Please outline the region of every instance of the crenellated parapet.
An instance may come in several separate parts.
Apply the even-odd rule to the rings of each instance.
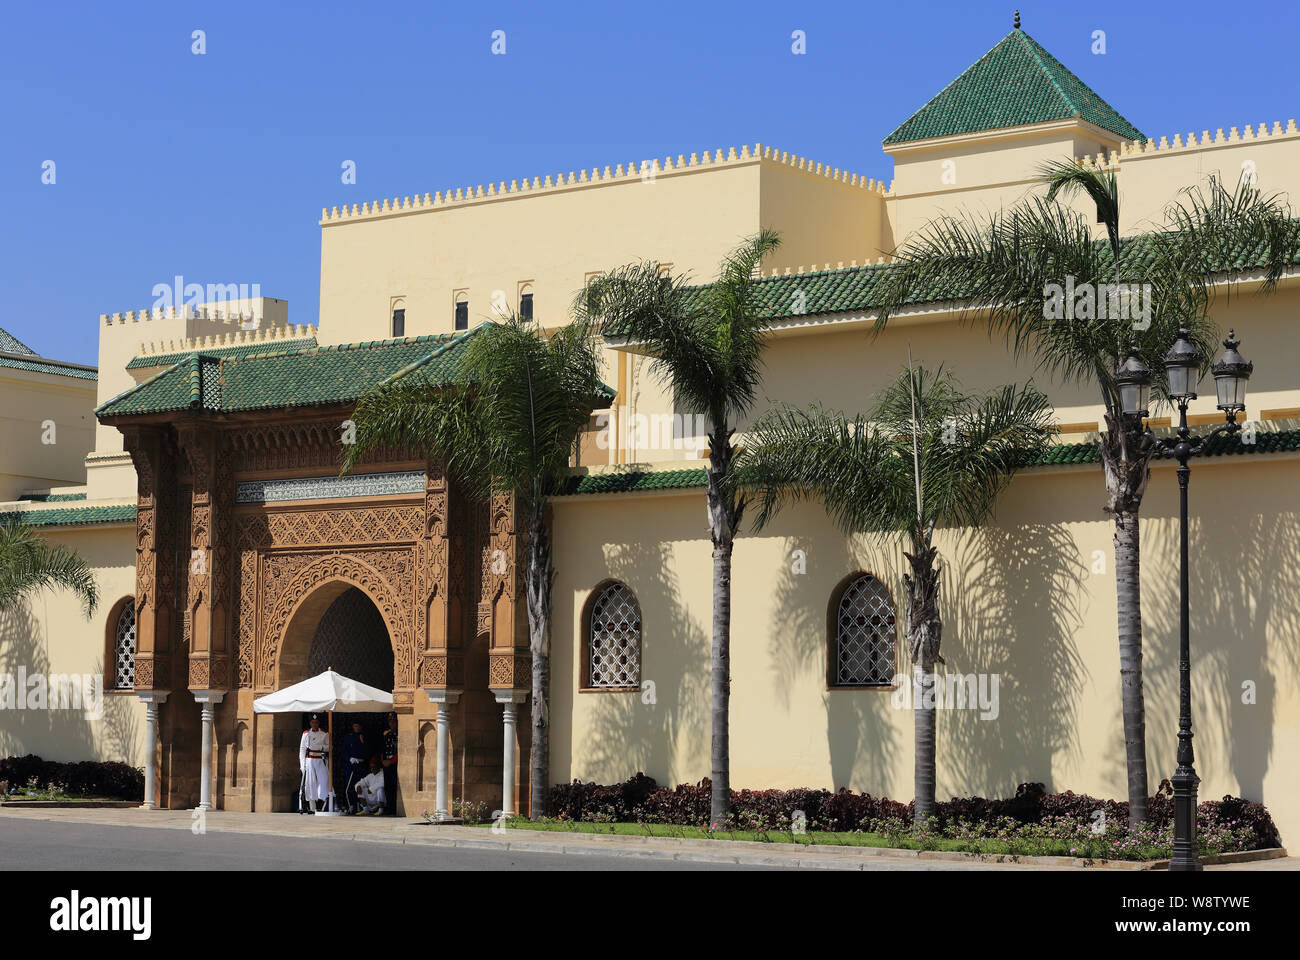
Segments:
[[[852,188],[885,196],[890,191],[884,182],[757,143],[752,145],[658,158],[541,176],[456,188],[447,190],[321,209],[321,226],[342,222],[409,214],[447,207],[613,184],[650,181],[655,178],[761,163],[784,166]]]
[[[307,324],[245,329],[227,330],[210,334],[141,342],[138,357],[181,353],[236,346],[266,344],[314,338],[316,334],[315,325]]]
[[[1198,135],[1190,130],[1185,137],[1181,134],[1124,143],[1119,151],[1110,151],[1109,156],[1091,155],[1075,158],[1079,162],[1091,168],[1109,169],[1114,167],[1124,159],[1158,154],[1165,155],[1181,152],[1290,139],[1300,139],[1300,132],[1295,119],[1289,119],[1285,125],[1280,121],[1255,125],[1246,124],[1242,127],[1231,126],[1226,133],[1221,126],[1212,134],[1207,128]]]

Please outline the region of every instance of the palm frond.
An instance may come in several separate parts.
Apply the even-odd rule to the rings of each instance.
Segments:
[[[0,611],[10,609],[26,597],[42,589],[53,587],[64,587],[74,592],[80,600],[85,616],[90,617],[98,606],[99,590],[95,575],[84,559],[67,546],[47,541],[32,526],[4,521],[0,526]]]

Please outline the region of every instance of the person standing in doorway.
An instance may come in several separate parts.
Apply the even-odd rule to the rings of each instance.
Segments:
[[[353,720],[350,731],[345,737],[342,750],[346,776],[345,797],[349,814],[357,811],[356,785],[366,774],[367,759],[369,754],[365,741],[362,722],[358,720]]]
[[[317,802],[323,803],[327,800],[329,787],[326,763],[329,751],[329,734],[321,729],[318,715],[314,714],[310,718],[309,729],[305,730],[300,741],[299,760],[303,778],[301,795],[304,802],[302,813],[314,813],[318,811]]]
[[[396,809],[398,762],[398,718],[396,712],[390,712],[388,716],[388,728],[383,735],[382,764],[385,792],[385,807],[388,815],[396,815]]]

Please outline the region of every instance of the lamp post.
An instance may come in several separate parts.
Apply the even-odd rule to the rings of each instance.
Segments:
[[[1179,408],[1179,423],[1175,437],[1150,438],[1156,450],[1174,457],[1179,463],[1177,474],[1180,492],[1180,594],[1179,722],[1176,771],[1172,779],[1174,794],[1174,840],[1170,871],[1201,871],[1196,834],[1197,785],[1199,781],[1194,769],[1193,738],[1191,721],[1188,544],[1188,503],[1189,459],[1200,452],[1214,435],[1240,431],[1236,418],[1244,409],[1245,387],[1254,367],[1236,351],[1239,344],[1232,329],[1224,342],[1225,352],[1212,367],[1220,410],[1224,411],[1226,422],[1207,434],[1192,438],[1187,425],[1187,407],[1194,398],[1204,357],[1190,340],[1190,332],[1183,326],[1176,341],[1164,358],[1170,397]],[[1115,378],[1125,415],[1145,417],[1151,379],[1150,372],[1134,349],[1119,369]]]

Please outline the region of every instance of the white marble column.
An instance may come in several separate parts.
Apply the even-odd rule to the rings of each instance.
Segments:
[[[502,817],[513,817],[517,815],[515,807],[515,772],[517,764],[516,706],[525,702],[528,696],[526,692],[507,690],[494,691],[497,702],[502,704],[503,712],[503,760]]]
[[[449,795],[450,775],[450,706],[458,702],[462,691],[445,689],[426,689],[430,702],[437,704],[436,729],[436,783],[435,816],[438,821],[444,822],[453,820],[450,809]]]
[[[137,698],[146,705],[145,760],[144,800],[141,807],[148,810],[156,809],[155,795],[157,782],[156,777],[156,762],[158,742],[158,707],[166,701],[170,691],[154,690],[137,691]]]
[[[191,691],[195,699],[201,705],[201,755],[200,800],[196,809],[205,811],[213,809],[211,776],[212,772],[214,705],[221,702],[225,691],[203,690]]]

